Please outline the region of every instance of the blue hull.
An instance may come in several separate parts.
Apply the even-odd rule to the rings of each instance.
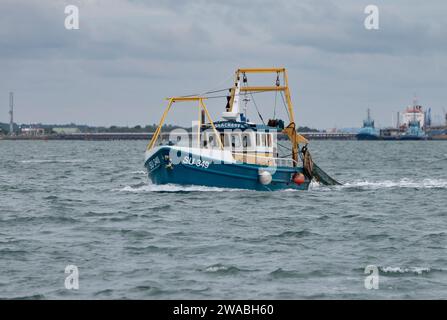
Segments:
[[[208,162],[207,166],[198,166],[196,157],[190,154],[189,157],[195,160],[193,164],[183,162],[169,166],[169,154],[170,150],[168,147],[160,149],[145,161],[145,166],[148,171],[148,175],[151,181],[155,184],[165,184],[196,185],[225,188],[231,188],[246,189],[262,191],[270,191],[287,189],[306,190],[308,189],[310,182],[307,178],[305,182],[299,185],[290,180],[292,175],[297,172],[302,173],[303,169],[299,167],[278,167],[272,175],[272,181],[269,185],[264,185],[259,182],[258,169],[267,167],[257,165],[237,163],[229,164],[213,163],[211,159],[201,158],[200,163]]]
[[[381,138],[377,135],[376,135],[360,133],[356,135],[357,140],[378,140]]]
[[[413,141],[418,140],[427,140],[427,137],[425,136],[411,136],[407,135],[407,136],[404,135],[400,137],[400,140],[405,140],[409,141],[409,140]]]

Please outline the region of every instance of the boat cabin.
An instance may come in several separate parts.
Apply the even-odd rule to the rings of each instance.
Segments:
[[[219,121],[214,123],[224,150],[230,151],[235,159],[246,163],[269,164],[273,158],[278,158],[278,151],[276,146],[277,136],[277,128],[270,127],[265,125],[258,125],[245,122],[227,121]],[[216,135],[210,124],[206,124],[202,126],[200,141],[200,148],[210,149],[219,148],[219,144],[216,140]]]

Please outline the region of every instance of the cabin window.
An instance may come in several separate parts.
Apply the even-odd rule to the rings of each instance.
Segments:
[[[207,148],[212,148],[216,146],[215,138],[214,134],[210,133],[206,133],[204,136],[203,142],[202,142],[204,147]]]
[[[242,144],[243,148],[247,148],[251,147],[251,145],[250,136],[248,134],[244,134],[242,137]]]
[[[231,143],[232,147],[233,147],[237,148],[241,146],[241,143],[240,136],[236,134],[235,134],[231,136]]]
[[[226,147],[229,147],[230,145],[230,138],[228,134],[222,133],[221,132],[221,136],[220,134],[222,144]]]
[[[260,133],[256,135],[256,145],[259,146],[265,146],[266,141],[265,138],[265,134],[262,134]]]
[[[257,141],[256,145],[259,146],[266,146],[267,144],[267,139],[266,134],[257,134]]]
[[[272,136],[271,134],[267,134],[267,146],[270,147],[272,146]]]

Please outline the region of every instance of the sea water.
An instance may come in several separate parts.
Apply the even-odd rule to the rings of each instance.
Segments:
[[[311,141],[310,148],[315,162],[344,186],[327,187],[312,184],[309,191],[293,191],[261,192],[191,186],[165,185],[152,185],[142,164],[146,141],[0,141],[0,298],[81,299],[121,298],[164,299],[298,299],[346,299],[447,298],[447,141],[378,142],[374,141]],[[66,267],[72,265],[78,269],[78,289],[66,286]],[[378,290],[364,284],[368,276],[374,275]]]

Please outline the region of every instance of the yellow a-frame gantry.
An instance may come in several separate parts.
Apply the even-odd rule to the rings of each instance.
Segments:
[[[284,92],[290,122],[283,132],[287,134],[292,144],[292,158],[296,161],[298,161],[298,144],[302,143],[307,144],[308,143],[307,139],[300,135],[296,131],[296,126],[294,117],[294,113],[288,82],[287,72],[285,68],[241,68],[236,70],[234,82],[235,86],[231,89],[230,96],[230,111],[231,113],[236,90],[236,86],[242,75],[246,75],[248,73],[276,73],[279,77],[282,73],[284,86],[277,85],[273,86],[242,86],[238,89],[242,92],[260,92],[277,91]]]
[[[186,102],[197,101],[198,103],[199,116],[198,121],[198,131],[197,136],[198,142],[198,146],[200,146],[200,129],[202,124],[201,121],[201,110],[205,110],[204,111],[216,136],[216,140],[218,141],[219,146],[223,151],[223,145],[221,139],[219,138],[219,134],[209,113],[203,101],[207,97],[194,96],[189,97],[173,97],[167,98],[168,102],[168,105],[163,114],[157,128],[148,145],[146,150],[151,150],[155,145],[155,143],[159,136],[166,117],[170,110],[172,106],[175,102]]]

